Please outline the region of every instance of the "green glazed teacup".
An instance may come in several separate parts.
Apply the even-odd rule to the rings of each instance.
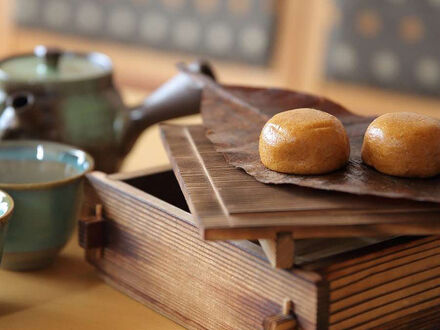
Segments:
[[[0,190],[0,265],[1,263],[5,236],[7,229],[8,225],[8,221],[12,214],[14,208],[14,204],[12,198],[6,193]]]
[[[86,172],[92,170],[94,164],[92,158],[86,153],[73,147],[57,143],[42,141],[17,141],[0,142],[0,187],[11,195],[15,203],[15,210],[10,222],[5,241],[2,268],[13,270],[29,270],[45,267],[52,263],[58,253],[68,240],[72,233],[81,208],[83,189],[83,178]]]

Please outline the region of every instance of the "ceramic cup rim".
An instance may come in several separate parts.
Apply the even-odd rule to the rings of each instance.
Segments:
[[[4,214],[0,216],[0,223],[2,223],[7,222],[14,209],[15,206],[13,198],[5,191],[4,190],[0,190],[0,192],[4,194],[6,198],[8,205],[8,209]]]
[[[11,140],[7,141],[0,141],[0,150],[4,147],[31,147],[40,145],[47,146],[52,146],[56,148],[60,149],[66,152],[71,152],[80,153],[84,154],[86,162],[90,165],[88,168],[74,175],[58,180],[52,180],[43,182],[33,183],[4,183],[0,182],[0,190],[35,190],[49,188],[58,186],[73,182],[89,173],[94,169],[94,160],[92,156],[86,152],[73,146],[65,144],[50,141],[40,140]]]

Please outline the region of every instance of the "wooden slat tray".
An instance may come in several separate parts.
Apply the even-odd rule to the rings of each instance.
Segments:
[[[90,173],[88,177],[95,200],[103,206],[103,217],[99,219],[85,219],[80,222],[81,241],[88,260],[109,284],[189,329],[291,329],[292,323],[297,322],[301,329],[417,329],[421,327],[428,329],[438,329],[440,325],[439,289],[440,269],[440,241],[437,237],[401,238],[378,242],[382,239],[348,238],[298,240],[295,267],[291,270],[272,269],[260,245],[250,241],[227,241],[209,242],[202,240],[171,170],[152,170],[127,174],[106,175],[99,172]]]
[[[433,203],[426,203],[400,199],[392,199],[370,196],[360,196],[343,193],[322,191],[290,185],[268,185],[259,182],[244,172],[226,163],[222,154],[215,151],[214,147],[206,137],[204,127],[200,125],[190,126],[161,125],[162,137],[170,159],[192,213],[195,216],[203,238],[209,240],[248,239],[266,239],[262,243],[267,249],[275,264],[287,266],[292,264],[292,253],[288,256],[282,256],[278,253],[282,250],[293,250],[293,239],[302,238],[335,237],[365,237],[393,235],[423,235],[440,233],[440,206]],[[278,264],[276,260],[277,255],[286,259]]]

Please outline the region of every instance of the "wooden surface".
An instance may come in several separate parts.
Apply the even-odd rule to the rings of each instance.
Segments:
[[[0,329],[62,329],[69,325],[74,329],[94,330],[121,329],[181,329],[174,323],[129,298],[105,284],[97,275],[94,269],[84,261],[83,252],[78,246],[75,237],[62,252],[54,266],[46,270],[28,273],[13,273],[0,270]],[[328,89],[326,94],[340,101],[359,113],[374,114],[392,111],[418,109],[416,111],[439,116],[440,103],[438,100],[399,95],[376,90],[365,90],[361,88],[344,87]],[[154,126],[144,132],[125,162],[123,168],[124,172],[160,165],[168,164],[168,158],[160,140],[158,127]],[[404,317],[402,323],[413,329],[419,325],[432,326],[440,314],[438,307],[423,312],[426,320],[422,322],[410,314]],[[134,104],[141,100],[147,92],[130,92],[123,93],[129,103]],[[400,283],[404,286],[412,281],[418,282],[421,277],[415,272]],[[202,122],[197,115],[173,123],[197,123]],[[344,244],[338,240],[330,246],[342,248]],[[397,323],[394,323],[382,329],[395,329]],[[326,255],[326,251],[322,249],[321,254]],[[296,261],[304,261],[297,257]]]
[[[86,263],[84,259],[84,252],[77,244],[77,239],[75,235],[53,266],[47,269],[33,272],[16,272],[0,271],[0,329],[16,330],[31,329],[35,330],[66,329],[102,330],[115,329],[153,329],[157,330],[166,329],[182,329],[175,323],[156,313],[105,284],[98,276],[95,269]]]
[[[84,251],[78,246],[76,232],[53,266],[42,271],[19,273],[0,270],[0,329],[16,330],[31,329],[41,330],[76,329],[88,330],[129,329],[182,329],[178,325],[110,287],[99,278],[96,272],[84,259]],[[144,169],[148,167],[168,164],[166,153],[161,144],[158,132],[158,127],[154,126],[144,132],[133,150],[124,163],[123,170],[128,171]],[[128,90],[124,94],[125,98],[129,104],[135,104],[145,96],[148,92]],[[187,118],[181,119],[172,122],[190,123],[201,122],[197,115]]]
[[[291,233],[287,232],[288,233],[278,233],[276,239],[259,239],[259,243],[266,255],[268,259],[272,266],[277,268],[288,269],[294,266],[294,260],[295,250],[294,241]]]
[[[376,328],[385,328],[393,329],[402,328],[406,329],[419,328],[415,319],[420,318],[419,311],[423,315],[425,310],[437,309],[440,301],[440,289],[438,285],[440,278],[440,264],[439,260],[440,244],[438,237],[428,237],[419,240],[377,251],[369,255],[352,260],[329,266],[324,270],[325,276],[329,282],[329,319],[330,329],[345,329],[355,327],[367,329]],[[439,329],[440,315],[435,316],[429,315],[422,316],[431,322],[427,329]]]
[[[223,239],[275,239],[279,232],[291,232],[294,238],[368,236],[376,236],[410,234],[425,234],[440,233],[439,207],[435,204],[393,199],[386,199],[370,196],[359,196],[334,192],[328,192],[303,188],[292,185],[288,186],[267,185],[259,182],[244,172],[226,163],[224,157],[216,151],[205,135],[205,130],[201,125],[189,126],[162,125],[163,138],[176,174],[191,210],[196,217],[203,237],[208,240]]]
[[[6,1],[2,0],[4,1],[0,1],[0,41],[1,39],[0,46],[0,57],[2,57],[6,55],[11,48],[11,25],[7,16],[6,17],[7,13],[11,11],[10,6],[10,1]]]
[[[109,284],[191,329],[272,329],[282,329],[296,319],[302,329],[413,329],[422,323],[428,329],[439,329],[440,317],[431,310],[437,310],[440,294],[438,287],[440,260],[440,239],[436,237],[414,238],[403,237],[367,243],[362,249],[356,249],[355,240],[303,240],[297,242],[298,257],[294,269],[287,271],[270,268],[261,247],[249,241],[204,242],[199,236],[176,180],[170,171],[162,172],[148,172],[111,176],[97,172],[90,174],[89,178],[103,204],[107,231],[106,238],[107,242],[100,253],[95,253],[93,249],[88,252],[89,259]],[[337,251],[344,241],[348,248],[345,252]],[[331,252],[327,256],[325,252],[329,247]]]
[[[316,323],[319,315],[317,310],[315,282],[319,282],[319,277],[310,272],[304,271],[283,272],[272,269],[258,246],[249,242],[225,242],[207,243],[201,239],[189,213],[166,202],[166,200],[175,200],[174,194],[181,194],[177,182],[171,183],[172,173],[168,172],[168,176],[160,176],[162,186],[150,185],[147,179],[132,180],[129,184],[106,177],[103,173],[96,172],[89,175],[90,182],[97,192],[103,204],[104,217],[112,220],[106,225],[108,242],[98,257],[93,251],[89,255],[89,260],[100,270],[105,280],[129,295],[191,329],[260,329],[266,316],[280,314],[282,310],[283,301],[288,298],[296,302],[303,301],[296,309],[297,315],[307,323]],[[152,188],[160,199],[146,193]],[[302,248],[301,253],[306,252],[303,257],[307,258],[307,250]]]

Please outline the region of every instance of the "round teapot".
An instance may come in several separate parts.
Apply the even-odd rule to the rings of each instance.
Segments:
[[[117,171],[124,157],[130,150],[138,137],[146,127],[161,121],[199,112],[201,86],[189,76],[189,72],[201,73],[214,80],[214,74],[207,63],[192,63],[148,97],[143,104],[130,108],[124,105],[120,95],[113,84],[113,70],[111,61],[106,55],[98,53],[80,53],[66,52],[37,45],[33,53],[10,57],[0,61],[0,110],[0,135],[0,139],[36,139],[57,141],[74,145],[89,152],[95,159],[97,169],[107,172]]]

